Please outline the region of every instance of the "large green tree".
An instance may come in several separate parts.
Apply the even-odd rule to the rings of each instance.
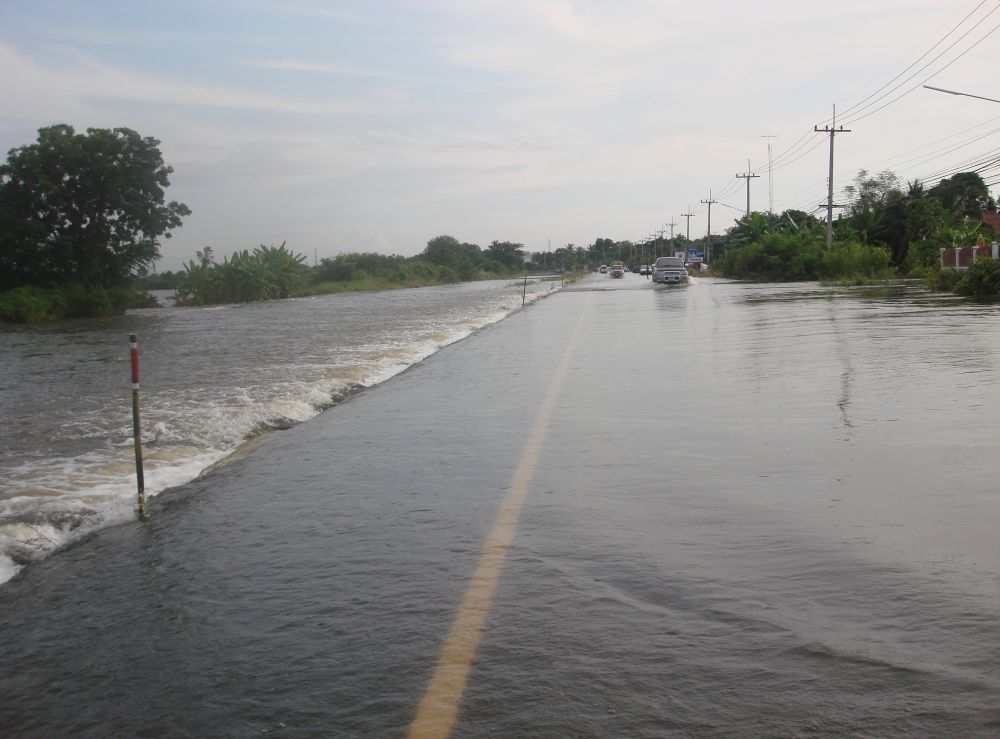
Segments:
[[[426,261],[449,268],[461,279],[465,280],[472,279],[482,262],[482,252],[478,245],[460,242],[455,238],[449,235],[442,235],[430,239],[421,255]]]
[[[494,240],[486,249],[487,256],[509,269],[520,269],[524,263],[524,255],[523,244],[506,241],[502,242]]]
[[[937,198],[945,210],[957,218],[965,217],[980,218],[985,210],[996,210],[996,203],[991,196],[988,187],[979,173],[975,172],[962,172],[942,180],[928,191],[928,195]]]
[[[109,287],[123,284],[144,273],[159,255],[159,239],[171,237],[169,231],[182,225],[181,217],[191,214],[186,205],[175,201],[165,202],[164,194],[173,170],[163,162],[158,141],[127,128],[91,129],[78,135],[70,125],[61,124],[39,129],[37,143],[10,150],[7,162],[0,167],[0,290],[26,285],[52,286],[76,283],[88,287]]]

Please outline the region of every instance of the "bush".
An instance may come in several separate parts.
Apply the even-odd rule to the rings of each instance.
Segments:
[[[220,264],[200,264],[192,260],[187,264],[177,287],[177,305],[200,305],[248,302],[292,297],[301,288],[305,281],[308,268],[304,266],[305,257],[291,252],[283,244],[279,247],[261,245],[252,252],[245,250],[236,252],[228,257]]]
[[[806,233],[787,235],[771,232],[755,243],[730,246],[721,258],[721,272],[726,277],[772,282],[805,281],[819,279],[822,244]]]
[[[903,263],[903,269],[908,274],[912,273],[919,274],[924,268],[936,268],[940,263],[940,250],[942,245],[936,241],[927,239],[909,243],[906,257]]]
[[[1000,261],[991,259],[979,259],[970,265],[967,271],[955,288],[956,293],[970,298],[978,302],[994,302],[1000,300]]]
[[[53,291],[31,286],[22,286],[0,294],[0,321],[12,323],[30,323],[56,319],[65,313],[65,306],[57,303],[54,299]]]
[[[889,252],[882,248],[865,246],[856,242],[836,242],[827,250],[821,239],[808,232],[785,234],[773,232],[765,235],[757,242],[741,245],[732,244],[720,259],[722,274],[727,277],[772,282],[784,282],[821,280],[863,282],[886,279],[893,276]]]
[[[926,281],[928,289],[944,292],[954,292],[957,286],[964,277],[963,273],[955,269],[944,269],[942,270],[936,270],[927,276]]]
[[[33,286],[23,286],[0,294],[0,321],[12,323],[32,323],[65,318],[82,318],[121,314],[131,307],[145,304],[145,295],[135,292],[130,288],[124,286],[109,288],[87,288],[78,284],[55,288],[41,288]]]
[[[880,247],[866,246],[856,242],[835,242],[829,250],[823,249],[820,272],[821,279],[852,282],[858,284],[879,280],[891,279],[895,274],[891,261],[891,254],[887,249]]]

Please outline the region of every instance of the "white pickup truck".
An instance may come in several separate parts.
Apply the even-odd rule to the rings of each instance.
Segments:
[[[653,274],[652,279],[654,283],[667,284],[687,284],[688,278],[688,274],[682,258],[676,257],[659,257],[656,261],[653,267]]]

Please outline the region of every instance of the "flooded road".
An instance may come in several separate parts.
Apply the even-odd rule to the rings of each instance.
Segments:
[[[996,494],[1000,339],[1000,310],[940,300],[913,288],[843,290],[812,285],[745,285],[701,278],[687,288],[660,288],[633,274],[614,281],[595,275],[476,333],[310,420],[269,436],[244,457],[154,499],[151,523],[115,525],[29,567],[0,589],[0,635],[6,647],[0,674],[0,728],[4,735],[406,736],[411,728],[456,736],[994,736],[1000,733],[1000,500]],[[433,687],[443,665],[448,683],[462,680],[452,718],[442,706],[424,723],[414,724]]]

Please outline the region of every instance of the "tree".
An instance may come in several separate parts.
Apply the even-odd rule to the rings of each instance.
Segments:
[[[856,177],[854,185],[848,185],[844,189],[850,201],[847,218],[838,220],[838,239],[858,238],[863,244],[879,243],[880,218],[890,203],[895,201],[902,194],[898,186],[898,176],[887,170],[871,177],[866,170],[860,169]]]
[[[201,267],[208,268],[215,264],[214,253],[212,246],[207,246],[202,250],[196,250],[196,257]]]
[[[515,243],[506,241],[501,242],[495,240],[486,248],[486,255],[491,259],[495,260],[509,269],[519,269],[523,266],[524,258],[523,244]]]
[[[10,150],[6,164],[0,167],[0,290],[23,285],[57,286],[76,283],[88,288],[120,286],[145,273],[159,255],[159,238],[170,238],[169,231],[182,225],[181,217],[191,214],[186,205],[175,201],[163,202],[172,168],[164,164],[158,141],[127,128],[87,129],[87,134],[77,134],[71,126],[62,124],[39,129],[37,143]]]
[[[958,218],[967,217],[979,218],[985,210],[995,210],[996,202],[992,199],[987,186],[981,176],[975,172],[962,172],[942,180],[928,191],[928,195],[937,199],[946,211]]]
[[[462,243],[450,235],[441,235],[430,240],[421,256],[429,262],[452,269],[459,278],[464,280],[471,279],[477,271],[482,259],[482,252],[476,244]]]

